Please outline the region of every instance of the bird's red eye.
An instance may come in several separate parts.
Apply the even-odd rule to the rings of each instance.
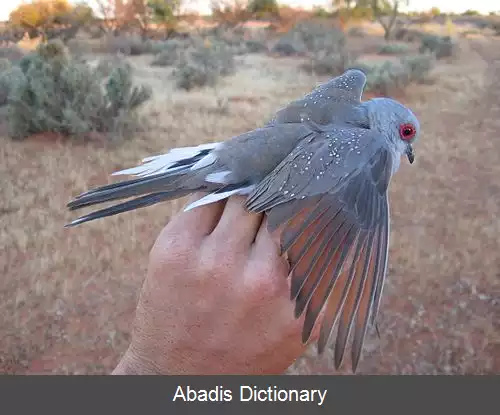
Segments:
[[[406,124],[402,124],[400,127],[400,135],[401,139],[408,141],[414,138],[416,133],[416,130],[413,124],[408,123]]]

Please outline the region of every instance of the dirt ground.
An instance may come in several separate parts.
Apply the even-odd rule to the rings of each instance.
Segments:
[[[150,56],[131,59],[139,79],[153,85],[156,97],[142,109],[147,129],[115,149],[37,140],[18,142],[0,139],[0,373],[109,374],[127,346],[138,291],[146,271],[148,253],[158,233],[183,202],[166,203],[67,230],[62,227],[73,217],[64,206],[73,196],[93,186],[111,182],[110,172],[137,164],[141,158],[178,146],[218,141],[261,125],[282,105],[301,96],[326,78],[315,78],[297,70],[300,60],[259,55],[239,57],[239,71],[216,88],[186,93],[174,90],[166,69],[149,67]],[[359,374],[500,374],[500,95],[500,39],[463,39],[459,58],[439,64],[433,73],[434,84],[413,86],[401,98],[419,117],[424,132],[416,148],[416,164],[403,163],[391,186],[391,210],[392,216],[388,282],[384,291],[379,321],[380,337],[369,331]],[[334,374],[332,353],[318,357],[313,348],[289,369],[290,374]],[[217,103],[218,97],[229,102],[226,112]]]

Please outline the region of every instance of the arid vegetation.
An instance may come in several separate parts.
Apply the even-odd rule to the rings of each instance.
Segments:
[[[370,332],[366,354],[360,366],[361,373],[500,373],[500,221],[499,152],[500,118],[500,16],[482,16],[472,11],[459,16],[444,15],[435,7],[427,13],[402,15],[399,8],[406,2],[337,1],[334,13],[319,8],[310,13],[279,6],[273,1],[212,1],[212,16],[181,15],[181,1],[159,0],[130,2],[117,8],[111,0],[99,0],[95,11],[84,4],[75,6],[63,0],[26,3],[14,11],[0,34],[0,339],[0,373],[108,373],[127,346],[130,324],[152,243],[160,229],[182,204],[178,201],[122,215],[69,231],[63,227],[71,217],[64,206],[71,197],[95,185],[111,182],[111,172],[137,163],[142,158],[175,147],[224,139],[262,125],[283,105],[350,67],[361,68],[368,76],[365,98],[387,95],[399,99],[416,111],[424,130],[414,166],[402,166],[391,192],[393,218],[388,286],[382,306],[379,337]],[[290,373],[333,373],[331,355],[318,359],[314,349],[289,369]]]

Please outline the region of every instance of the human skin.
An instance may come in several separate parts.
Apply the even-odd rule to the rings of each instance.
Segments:
[[[293,304],[289,296],[288,263],[279,253],[276,237],[267,232],[265,216],[247,212],[244,208],[244,197],[232,197],[226,202],[219,202],[178,214],[163,228],[150,253],[148,271],[139,298],[130,345],[112,374],[191,374],[195,375],[216,374],[281,374],[306,350],[301,339],[302,318],[294,319]],[[311,339],[317,339],[317,329]],[[192,200],[200,198],[199,193]]]

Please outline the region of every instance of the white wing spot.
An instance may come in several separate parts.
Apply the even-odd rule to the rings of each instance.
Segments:
[[[224,184],[228,184],[227,178],[231,173],[231,171],[220,171],[222,172],[217,172],[208,174],[205,178],[206,181],[211,183]]]
[[[206,196],[188,205],[184,210],[185,212],[197,207],[198,207],[219,201],[228,198],[233,195],[248,195],[254,189],[254,185],[241,188],[230,191],[218,193],[213,193]]]
[[[175,171],[186,168],[184,166],[171,168],[172,165],[179,161],[194,157],[202,151],[209,149],[215,150],[221,143],[210,143],[192,147],[185,147],[175,148],[164,154],[147,157],[142,160],[143,164],[138,166],[119,171],[112,173],[112,176],[121,175],[133,175],[141,177],[156,174],[163,173],[167,171]],[[205,157],[199,161],[205,160]]]

